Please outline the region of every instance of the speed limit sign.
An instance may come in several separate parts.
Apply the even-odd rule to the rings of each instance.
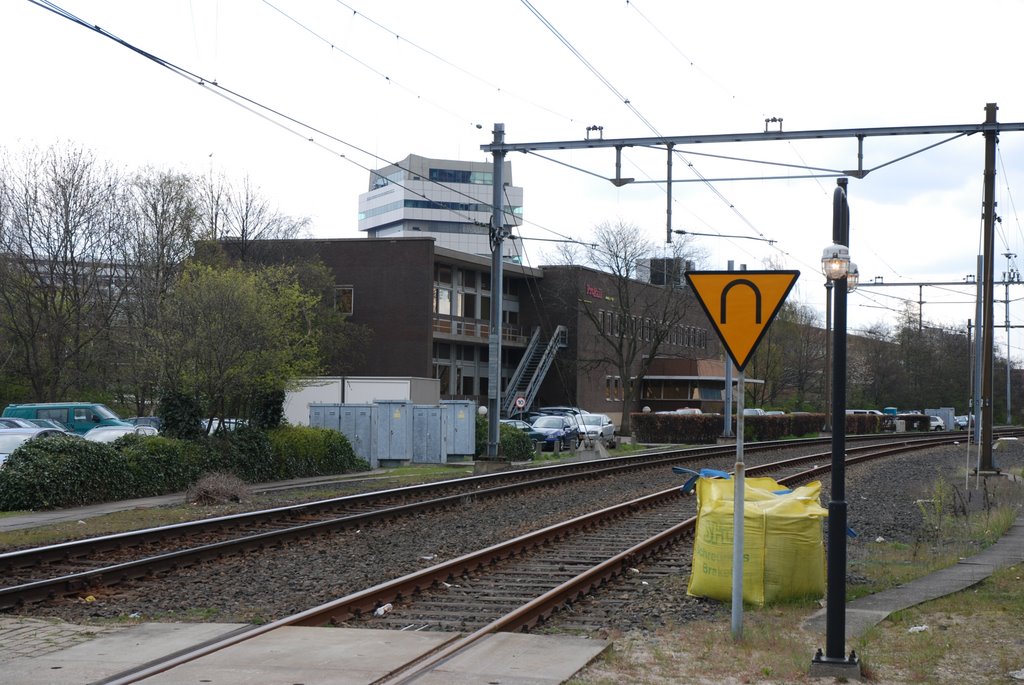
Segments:
[[[516,408],[521,410],[525,408],[526,404],[526,399],[522,396],[517,396],[514,403]]]

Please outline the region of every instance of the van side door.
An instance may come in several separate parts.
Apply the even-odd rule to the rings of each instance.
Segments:
[[[97,414],[89,407],[76,407],[72,409],[73,415],[71,423],[73,429],[76,433],[83,434],[92,428],[100,424],[101,417]]]

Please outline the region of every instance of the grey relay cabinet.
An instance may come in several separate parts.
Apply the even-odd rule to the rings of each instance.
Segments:
[[[471,401],[441,401],[439,405],[414,405],[408,401],[388,400],[367,404],[345,404],[311,403],[309,407],[309,421],[311,426],[338,430],[348,438],[357,456],[367,461],[372,468],[402,463],[446,463],[450,457],[472,457],[475,451],[475,430],[476,404]]]

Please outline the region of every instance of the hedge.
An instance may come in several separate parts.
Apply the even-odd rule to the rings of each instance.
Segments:
[[[718,414],[684,415],[680,414],[635,413],[630,416],[637,442],[652,444],[714,444],[722,433],[723,417]],[[780,415],[744,416],[744,440],[751,442],[820,434],[827,417],[822,413],[790,413]],[[846,414],[845,427],[847,435],[880,433],[894,430],[893,417],[875,414]],[[899,419],[906,420],[906,431],[929,431],[929,417],[922,415],[899,415]],[[733,416],[732,424],[734,435],[736,428],[736,420]]]
[[[248,482],[256,482],[368,470],[370,465],[355,455],[347,439],[335,430],[303,427],[285,427],[266,432],[251,428],[241,428],[194,440],[181,440],[160,436],[127,435],[110,444],[87,441],[76,437],[59,437],[32,441],[15,450],[0,469],[0,510],[49,509],[179,492],[186,489],[207,472],[228,472]]]
[[[638,442],[652,444],[714,444],[722,432],[722,416],[714,414],[680,414],[634,413],[630,417],[633,432]]]

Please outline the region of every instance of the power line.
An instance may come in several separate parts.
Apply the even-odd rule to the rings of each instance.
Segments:
[[[527,0],[520,0],[534,15],[590,72],[653,133],[660,136],[655,126],[642,114],[638,108],[611,83],[568,39]],[[690,161],[680,154],[673,153],[684,162],[692,173],[715,195],[745,224],[761,238],[765,237],[763,233],[754,226],[738,208],[707,179],[700,172]]]

